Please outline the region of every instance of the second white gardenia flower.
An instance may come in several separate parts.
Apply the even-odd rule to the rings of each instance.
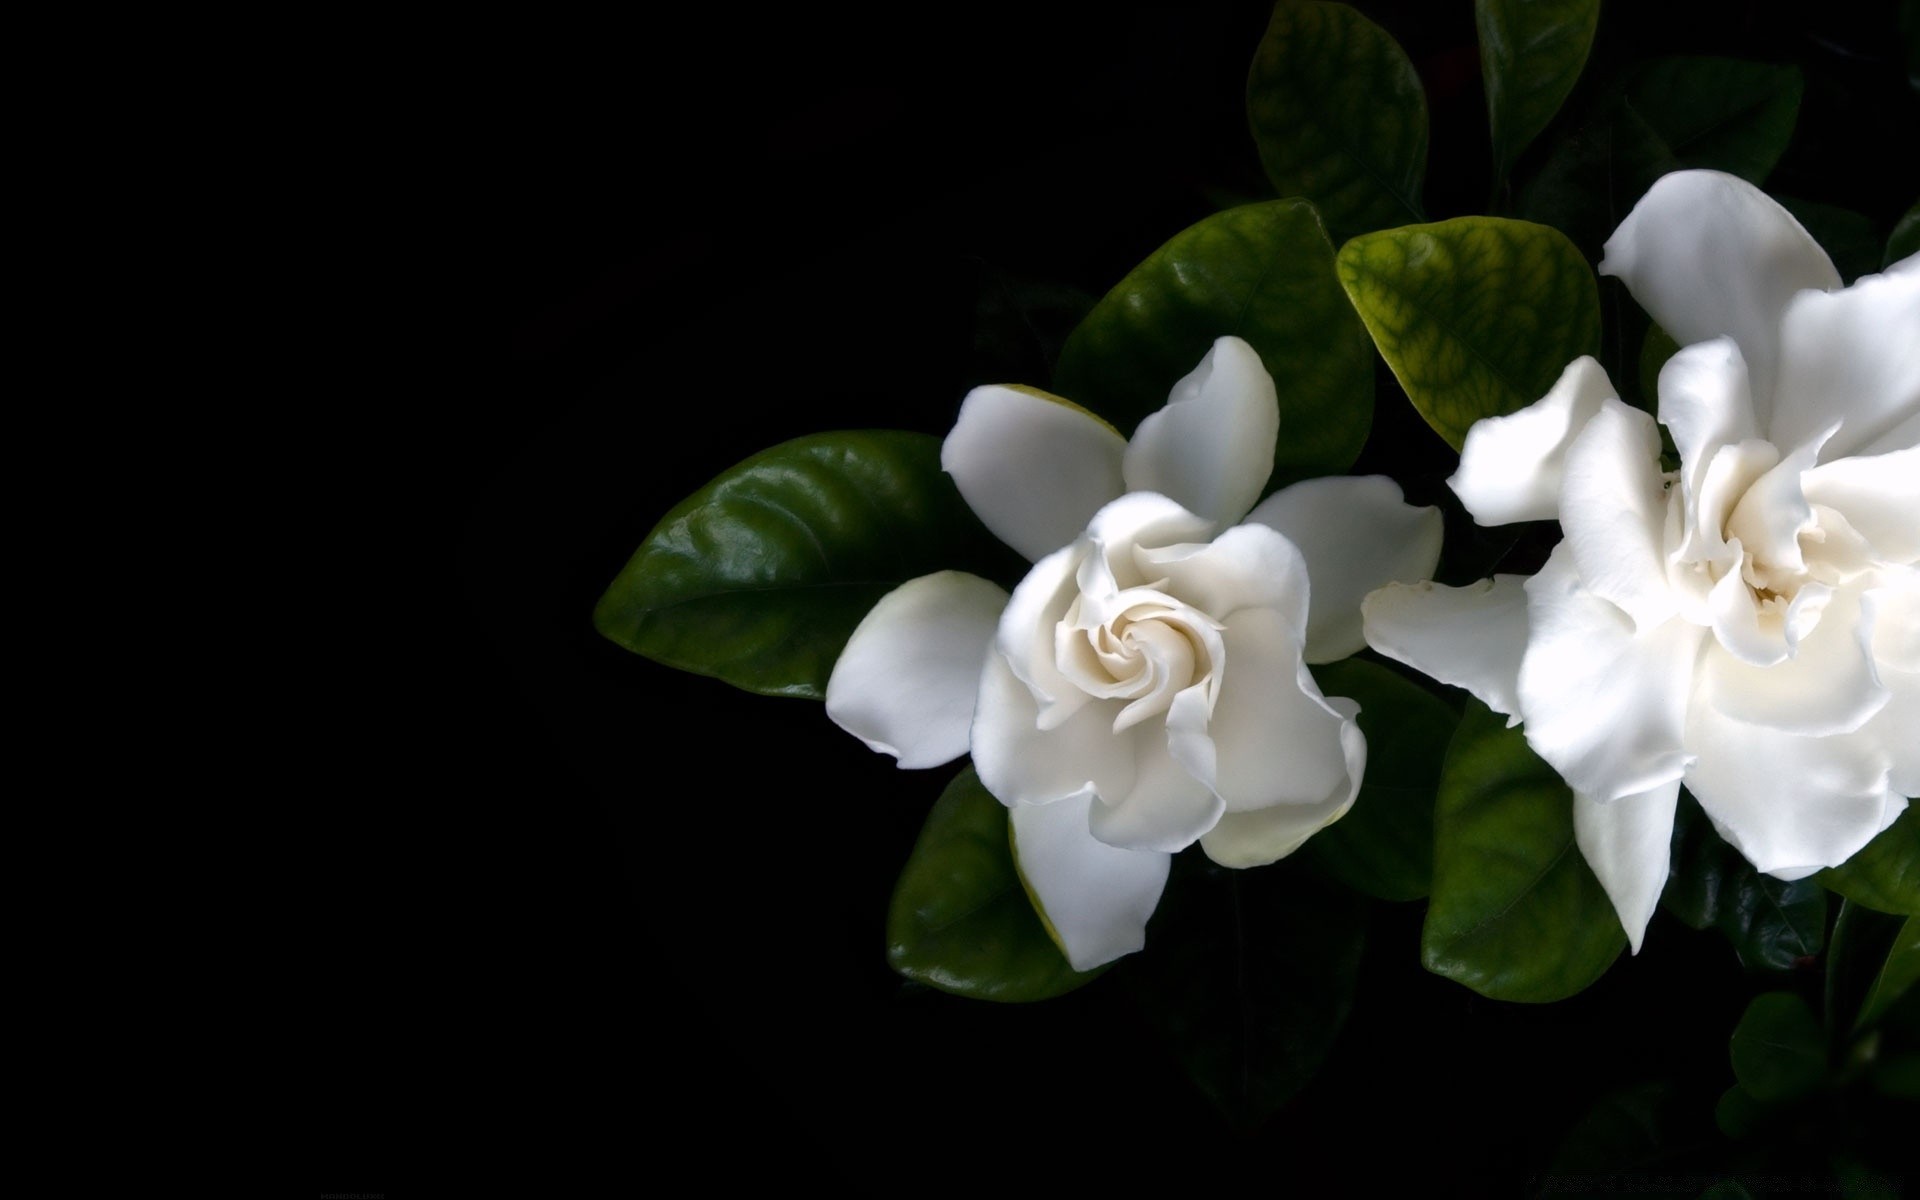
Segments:
[[[1747,182],[1717,172],[1687,171],[1660,179],[1609,241],[1601,272],[1620,276],[1647,311],[1684,346],[1659,374],[1659,414],[1678,452],[1678,470],[1662,471],[1660,433],[1651,417],[1620,402],[1597,362],[1578,359],[1543,400],[1513,415],[1476,424],[1451,484],[1480,524],[1558,518],[1566,535],[1535,577],[1499,576],[1470,588],[1390,588],[1366,601],[1366,637],[1377,649],[1470,691],[1524,725],[1529,744],[1572,785],[1577,843],[1611,898],[1636,952],[1665,882],[1678,789],[1684,781],[1721,833],[1759,870],[1790,880],[1845,861],[1898,817],[1920,784],[1920,260],[1912,258],[1845,288],[1824,252],[1787,212]]]
[[[938,765],[971,750],[983,784],[1010,809],[1018,866],[1073,967],[1084,971],[1141,947],[1175,852],[1196,842],[1216,861],[1235,868],[1276,861],[1348,810],[1359,787],[1366,755],[1353,701],[1322,696],[1305,664],[1340,659],[1362,648],[1359,599],[1387,581],[1427,579],[1440,553],[1439,512],[1406,506],[1396,485],[1382,477],[1317,479],[1292,486],[1253,507],[1271,471],[1279,417],[1272,379],[1246,342],[1223,337],[1129,441],[1082,409],[1033,389],[985,387],[968,395],[942,461],[985,525],[1036,563],[1011,596],[984,579],[950,571],[910,581],[885,597],[855,631],[828,684],[830,718],[905,767]]]

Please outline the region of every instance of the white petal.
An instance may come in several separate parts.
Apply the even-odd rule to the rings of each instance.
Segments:
[[[1649,790],[1680,775],[1688,758],[1682,737],[1694,670],[1705,631],[1679,617],[1639,634],[1625,612],[1582,587],[1564,540],[1527,585],[1530,638],[1519,674],[1519,695],[1528,743],[1576,789],[1602,801]]]
[[[1858,533],[1862,534],[1885,561],[1912,562],[1920,559],[1920,446],[1867,457],[1840,458],[1810,470],[1801,479],[1807,500],[1837,510]]]
[[[1362,604],[1366,640],[1375,650],[1443,682],[1464,688],[1493,710],[1510,716],[1509,727],[1519,723],[1518,678],[1528,639],[1527,602],[1523,575],[1502,574],[1460,588],[1429,584],[1392,585],[1370,594]]]
[[[1127,490],[1158,492],[1222,526],[1236,523],[1257,500],[1272,472],[1279,420],[1275,387],[1256,351],[1239,337],[1220,337],[1195,370],[1174,385],[1166,406],[1142,421],[1126,448],[1122,470]]]
[[[1342,720],[1340,742],[1345,764],[1345,784],[1316,803],[1281,803],[1246,812],[1228,812],[1200,840],[1202,849],[1215,863],[1237,869],[1268,864],[1289,855],[1315,833],[1341,818],[1350,809],[1363,778],[1366,760],[1366,742],[1354,718],[1360,709],[1351,699],[1335,697],[1328,701]]]
[[[1307,563],[1293,541],[1251,520],[1227,530],[1211,542],[1136,553],[1142,573],[1165,581],[1165,591],[1218,620],[1249,607],[1280,609],[1301,630],[1308,628],[1310,588]]]
[[[1745,360],[1732,338],[1720,338],[1681,348],[1662,368],[1658,380],[1660,422],[1668,427],[1680,457],[1689,537],[1700,527],[1699,506],[1708,471],[1725,446],[1759,441],[1759,429],[1754,415]],[[1690,541],[1687,553],[1697,556],[1698,551]]]
[[[1802,292],[1787,305],[1783,320],[1781,361],[1769,437],[1785,452],[1839,421],[1842,425],[1825,450],[1829,459],[1870,452],[1898,427],[1920,415],[1920,272],[1866,276],[1841,292]],[[1914,445],[1912,439],[1885,449]]]
[[[1217,750],[1215,785],[1229,812],[1244,812],[1277,804],[1317,804],[1352,790],[1341,738],[1347,719],[1325,699],[1303,662],[1299,640],[1280,615],[1270,610],[1247,609],[1229,618],[1224,636],[1227,656],[1222,687],[1213,711],[1210,732]]]
[[[1746,553],[1752,557],[1754,570],[1783,572],[1796,577],[1804,571],[1805,561],[1800,548],[1800,536],[1814,527],[1814,514],[1804,493],[1803,478],[1813,465],[1826,434],[1804,441],[1748,487],[1726,521],[1727,536],[1739,539]],[[1833,432],[1831,424],[1824,433]]]
[[[1174,500],[1154,493],[1132,492],[1103,507],[1090,522],[1085,535],[1098,553],[1106,578],[1096,580],[1088,571],[1089,564],[1083,562],[1078,584],[1082,592],[1096,594],[1154,583],[1158,577],[1145,574],[1135,549],[1206,543],[1218,529],[1217,523],[1189,511]]]
[[[1055,728],[1073,715],[1089,699],[1083,691],[1058,671],[1054,651],[1056,630],[1078,592],[1076,575],[1079,564],[1093,552],[1088,542],[1077,541],[1042,558],[1016,586],[1001,617],[994,644],[1012,672],[1027,686],[1037,707],[1037,721],[1041,728]]]
[[[1904,671],[1883,666],[1880,676],[1889,693],[1888,703],[1856,733],[1843,736],[1887,757],[1890,768],[1889,788],[1894,794],[1911,797],[1920,796],[1920,737],[1915,734],[1920,728],[1920,671]]]
[[[1133,787],[1111,802],[1103,791],[1089,812],[1092,835],[1109,845],[1129,850],[1173,852],[1192,844],[1217,821],[1224,808],[1207,783],[1197,778],[1170,753],[1167,728],[1154,723],[1136,730],[1130,744],[1135,755]]]
[[[1704,704],[1696,705],[1689,722],[1688,741],[1698,756],[1684,780],[1719,830],[1758,870],[1793,879],[1844,861],[1886,826],[1888,806],[1900,802],[1888,789],[1888,762],[1856,737],[1800,737],[1735,720]]]
[[[948,762],[966,753],[981,671],[1008,595],[993,583],[965,573],[948,571],[913,579],[884,596],[857,627],[835,665],[826,690],[825,702],[828,718],[878,752],[895,755],[901,768],[926,768]]]
[[[1858,586],[1833,591],[1820,612],[1817,625],[1798,640],[1793,656],[1770,666],[1753,666],[1711,641],[1701,660],[1699,702],[1730,718],[1790,734],[1819,737],[1856,730],[1885,704],[1889,694],[1877,679],[1871,656],[1872,623],[1863,611]]]
[[[1920,568],[1890,567],[1877,573],[1861,597],[1863,618],[1872,625],[1870,651],[1878,669],[1913,673],[1920,672]]]
[[[1645,932],[1669,874],[1670,844],[1680,782],[1675,778],[1644,792],[1602,802],[1575,792],[1574,819],[1577,845],[1614,905],[1634,954],[1639,953]]]
[[[1448,482],[1477,523],[1487,526],[1558,517],[1562,472],[1566,450],[1605,400],[1618,398],[1604,370],[1592,357],[1582,356],[1568,365],[1546,397],[1510,415],[1481,419],[1470,428],[1462,449],[1459,468]]]
[[[1567,450],[1560,519],[1584,589],[1624,610],[1643,631],[1672,617],[1676,605],[1667,581],[1663,541],[1668,497],[1658,460],[1661,442],[1653,418],[1616,400],[1607,400]]]
[[[1620,277],[1645,310],[1683,347],[1725,335],[1737,341],[1749,371],[1760,430],[1767,430],[1779,358],[1781,317],[1794,294],[1806,288],[1829,290],[1841,287],[1841,278],[1820,246],[1787,211],[1748,182],[1720,172],[1690,169],[1663,176],[1642,198],[1607,243],[1599,273]]]
[[[964,401],[956,424],[943,443],[941,461],[966,501],[991,532],[1032,561],[1073,541],[1100,507],[1124,492],[1120,466],[1126,443],[1117,431],[1076,405],[1033,389],[995,385],[973,389]]]
[[[1111,727],[1120,704],[1113,701],[1091,701],[1055,729],[1043,730],[1038,727],[1038,709],[1028,688],[1014,675],[999,652],[989,652],[982,672],[972,734],[973,763],[986,789],[1008,806],[1046,804],[1078,794],[1126,795],[1133,787],[1134,753],[1132,742],[1139,729],[1116,735]]]
[[[1320,478],[1294,484],[1260,503],[1247,518],[1247,523],[1269,526],[1293,543],[1304,558],[1312,592],[1306,634],[1307,662],[1324,663],[1347,657],[1365,647],[1360,606],[1367,594],[1391,582],[1416,583],[1430,578],[1441,551],[1443,521],[1438,508],[1408,506],[1398,485],[1385,476]]]
[[[1088,971],[1145,946],[1145,925],[1159,902],[1170,870],[1170,855],[1114,849],[1092,836],[1087,822],[1091,798],[1083,795],[1042,807],[1015,807],[1010,814],[1014,849],[1021,876],[1044,913],[1072,968]]]

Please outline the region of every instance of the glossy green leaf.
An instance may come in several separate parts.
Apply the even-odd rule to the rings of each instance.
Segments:
[[[1555,1152],[1549,1168],[1554,1175],[1579,1175],[1643,1170],[1669,1159],[1692,1139],[1694,1118],[1674,1084],[1663,1080],[1617,1088],[1602,1095],[1574,1124]]]
[[[1028,897],[1015,866],[1006,810],[982,785],[971,767],[965,768],[934,804],[895,888],[887,921],[888,961],[900,974],[951,993],[978,999],[1013,1002],[1041,1000],[1071,991],[1099,976],[1106,968],[1080,974],[1069,966]]]
[[[1661,897],[1661,906],[1695,929],[1715,928],[1730,941],[1742,963],[1751,969],[1789,970],[1820,953],[1824,945],[1826,905],[1825,891],[1810,879],[1786,882],[1758,873],[1739,852],[1720,837],[1691,795],[1684,795],[1678,805],[1671,845],[1669,881]]]
[[[1743,1140],[1758,1132],[1778,1114],[1775,1106],[1761,1103],[1736,1082],[1720,1096],[1715,1109],[1715,1122],[1722,1133],[1730,1139]]]
[[[1715,924],[1728,938],[1743,964],[1750,968],[1785,970],[1809,963],[1823,949],[1828,895],[1813,880],[1783,881],[1758,873],[1751,873],[1730,890],[1726,903]]]
[[[1573,245],[1558,231],[1528,222],[1486,217],[1464,217],[1436,224],[1393,229],[1356,238],[1344,245],[1337,258],[1340,280],[1389,366],[1430,426],[1458,450],[1469,427],[1480,418],[1511,413],[1543,397],[1573,358],[1598,353],[1601,315],[1594,275]]]
[[[1910,916],[1920,915],[1920,806],[1910,804],[1900,818],[1841,866],[1822,871],[1814,877],[1827,888],[1855,902],[1878,911]]]
[[[1681,57],[1650,61],[1600,90],[1578,120],[1567,124],[1521,195],[1520,214],[1563,230],[1591,258],[1597,258],[1605,241],[1658,176],[1681,168],[1713,168],[1761,183],[1787,147],[1797,118],[1802,86],[1799,69],[1720,58]]]
[[[1731,1180],[1725,1180],[1712,1185],[1700,1193],[1699,1200],[1753,1200],[1752,1195],[1741,1183]]]
[[[1861,1009],[1855,1027],[1861,1029],[1869,1028],[1882,1018],[1920,979],[1920,917],[1910,917],[1902,925]]]
[[[1897,222],[1887,244],[1883,259],[1883,265],[1889,265],[1920,252],[1920,203],[1915,203]]]
[[[1105,417],[1124,432],[1166,404],[1172,385],[1192,371],[1219,336],[1236,335],[1254,347],[1274,380],[1281,412],[1274,476],[1276,484],[1345,470],[1359,453],[1372,422],[1373,365],[1366,334],[1339,286],[1332,245],[1310,203],[1296,199],[1250,205],[1216,214],[1174,236],[1127,275],[1094,309],[1066,341],[1053,390]]]
[[[1248,871],[1217,867],[1198,853],[1177,856],[1167,891],[1147,930],[1147,952],[1124,959],[1124,975],[1145,1015],[1160,1030],[1196,1085],[1237,1125],[1256,1124],[1307,1083],[1327,1057],[1351,1007],[1365,935],[1364,902],[1349,891],[1320,884],[1288,863]]]
[[[1599,18],[1600,0],[1476,0],[1475,10],[1497,178],[1503,179],[1522,150],[1548,125],[1574,87],[1590,51]]]
[[[901,582],[948,567],[1002,575],[1012,556],[986,534],[939,466],[939,439],[916,433],[868,431],[812,435],[763,451],[723,473],[668,513],[652,531],[598,602],[593,621],[602,634],[625,648],[673,667],[718,678],[757,693],[818,699],[852,630],[880,598]]]
[[[1920,1100],[1920,1054],[1910,1052],[1889,1057],[1875,1066],[1871,1079],[1875,1090],[1892,1099],[1911,1102]]]
[[[1361,790],[1348,814],[1310,839],[1305,852],[1327,872],[1349,886],[1382,900],[1403,901],[1425,897],[1431,890],[1434,808],[1441,767],[1459,718],[1443,701],[1393,670],[1365,660],[1349,659],[1312,669],[1324,695],[1350,697],[1360,704],[1359,724],[1368,741],[1368,758]]]
[[[1629,103],[1661,137],[1669,151],[1685,166],[1713,168],[1759,183],[1770,173],[1791,140],[1804,87],[1798,68],[1715,57],[1674,57],[1651,61],[1634,74],[1625,92]]]
[[[1280,196],[1302,196],[1314,202],[1337,239],[1422,219],[1421,193],[1428,142],[1426,99],[1418,76],[1404,51],[1385,30],[1345,4],[1281,0],[1255,53],[1247,83],[1247,107],[1250,126],[1266,173]]]
[[[1495,999],[1545,1003],[1578,993],[1604,973],[1625,945],[1625,934],[1606,895],[1575,844],[1571,792],[1557,774],[1528,748],[1522,730],[1505,728],[1505,719],[1473,701],[1462,720],[1443,767],[1436,811],[1433,892],[1421,939],[1425,967]]]
[[[1827,945],[1823,1006],[1824,1020],[1830,1032],[1864,1028],[1863,1011],[1902,931],[1903,919],[1842,900]]]
[[[1783,1101],[1803,1095],[1817,1087],[1828,1071],[1823,1032],[1811,1009],[1797,994],[1771,991],[1752,1000],[1731,1037],[1730,1052],[1734,1072],[1742,1088],[1753,1098],[1763,1103]]]

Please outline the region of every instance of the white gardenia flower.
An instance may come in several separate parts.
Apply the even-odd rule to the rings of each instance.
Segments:
[[[1636,953],[1666,878],[1678,787],[1684,782],[1720,831],[1759,870],[1790,880],[1842,863],[1897,818],[1920,785],[1920,257],[1845,287],[1826,255],[1791,215],[1751,185],[1720,172],[1684,171],[1661,178],[1608,241],[1601,272],[1621,277],[1638,301],[1684,348],[1660,372],[1658,412],[1678,451],[1679,470],[1663,472],[1655,421],[1618,400],[1602,368],[1582,357],[1536,405],[1471,429],[1452,485],[1480,524],[1558,518],[1565,536],[1535,577],[1499,576],[1468,588],[1392,587],[1366,600],[1366,637],[1375,648],[1471,692],[1524,725],[1528,741],[1574,788],[1577,842],[1614,903]]]
[[[1253,507],[1271,471],[1279,418],[1274,385],[1255,351],[1239,338],[1222,338],[1129,441],[1084,410],[1031,388],[985,387],[969,393],[941,458],[968,503],[999,538],[1037,562],[1011,595],[978,577],[948,571],[912,580],[885,596],[854,632],[827,685],[827,715],[905,768],[937,766],[970,751],[984,785],[1009,808],[1019,868],[1074,968],[1084,971],[1140,948],[1175,852],[1197,841],[1215,861],[1237,868],[1276,861],[1346,811],[1359,788],[1366,750],[1352,700],[1324,698],[1306,668],[1362,649],[1359,599],[1388,581],[1427,579],[1440,553],[1440,513],[1411,507],[1385,477],[1316,479],[1291,486]]]

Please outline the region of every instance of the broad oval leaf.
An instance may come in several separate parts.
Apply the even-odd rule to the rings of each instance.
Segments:
[[[1428,115],[1421,81],[1404,51],[1384,29],[1344,4],[1280,0],[1254,56],[1246,86],[1249,123],[1266,173],[1281,196],[1304,196],[1315,203],[1336,239],[1422,219],[1421,193],[1428,142]]]
[[[1909,804],[1905,812],[1888,828],[1846,862],[1816,874],[1815,879],[1830,890],[1870,909],[1907,916],[1920,915],[1920,806]]]
[[[1743,966],[1785,971],[1811,962],[1824,947],[1827,893],[1811,879],[1784,881],[1749,870],[1728,889],[1716,925],[1732,944]]]
[[[1658,1080],[1617,1088],[1602,1095],[1570,1129],[1555,1152],[1549,1167],[1556,1176],[1590,1176],[1608,1172],[1644,1171],[1684,1151],[1696,1138],[1700,1115],[1690,1109],[1679,1087],[1671,1081]]]
[[[1394,902],[1424,898],[1431,890],[1435,799],[1443,761],[1460,717],[1439,698],[1389,668],[1358,658],[1315,667],[1312,672],[1325,695],[1349,697],[1361,705],[1358,721],[1369,747],[1361,790],[1348,814],[1310,839],[1306,851],[1327,873],[1367,895]]]
[[[1217,867],[1199,854],[1177,855],[1167,890],[1148,927],[1146,952],[1123,960],[1123,976],[1148,1019],[1159,1027],[1192,1080],[1235,1125],[1245,1128],[1258,1123],[1309,1082],[1330,1052],[1351,1008],[1365,936],[1365,903],[1352,892],[1324,885],[1286,863],[1250,871]]]
[[[1600,0],[1476,0],[1475,10],[1497,178],[1503,180],[1520,152],[1548,125],[1574,87],[1590,51],[1599,18]]]
[[[1685,166],[1713,168],[1759,183],[1770,173],[1791,140],[1804,87],[1799,68],[1717,57],[1672,57],[1653,60],[1635,71],[1626,87],[1626,99],[1659,135],[1673,156]]]
[[[771,448],[722,473],[663,517],[597,603],[593,622],[604,636],[643,656],[763,694],[820,699],[836,659],[857,624],[883,595],[906,580],[949,567],[1004,575],[1012,556],[992,541],[939,466],[939,439],[916,432],[866,431],[813,435]]]
[[[1576,994],[1602,975],[1626,944],[1625,934],[1606,895],[1575,844],[1571,790],[1526,744],[1523,733],[1480,703],[1471,701],[1452,742],[1442,773],[1436,810],[1433,891],[1421,938],[1425,967],[1494,999],[1545,1003]]]
[[[1098,977],[1107,968],[1075,973],[1052,940],[1018,876],[1011,847],[1006,809],[981,784],[971,765],[961,772],[933,805],[895,889],[887,921],[888,961],[898,973],[948,992],[972,998],[1008,1002],[1036,1001],[1070,992]]]
[[[1920,203],[1915,203],[1897,222],[1889,238],[1883,259],[1883,266],[1887,266],[1920,252]]]
[[[1788,146],[1795,125],[1803,86],[1798,68],[1720,58],[1678,57],[1653,60],[1610,82],[1576,121],[1555,137],[1550,153],[1522,192],[1521,215],[1561,228],[1589,256],[1597,257],[1604,242],[1659,175],[1682,168],[1713,168],[1761,183]]]
[[[1577,249],[1558,231],[1528,222],[1488,217],[1464,217],[1440,223],[1388,230],[1355,238],[1342,247],[1337,259],[1340,280],[1390,368],[1428,424],[1458,450],[1474,421],[1515,411],[1543,397],[1572,359],[1599,352],[1600,312],[1596,279]]]
[[[1715,928],[1730,942],[1743,965],[1751,969],[1789,970],[1819,954],[1825,943],[1826,894],[1812,879],[1785,882],[1760,873],[1715,831],[1693,796],[1684,793],[1678,805],[1671,842],[1669,879],[1660,899],[1661,906],[1695,929]]]
[[[1803,998],[1788,992],[1762,993],[1749,1004],[1730,1040],[1730,1057],[1739,1086],[1753,1099],[1766,1103],[1788,1100],[1812,1091],[1824,1078],[1827,1068],[1825,1041],[1819,1022]]]
[[[1878,1022],[1920,979],[1920,917],[1909,917],[1902,925],[1887,956],[1868,993],[1856,1022],[1856,1029],[1866,1029]]]
[[[1100,301],[1068,339],[1062,352],[1053,390],[1098,413],[1124,432],[1166,404],[1172,385],[1193,370],[1217,338],[1233,334],[1252,344],[1275,381],[1281,413],[1274,476],[1276,484],[1345,470],[1357,457],[1371,426],[1373,371],[1366,333],[1343,295],[1334,268],[1333,248],[1310,203],[1292,199],[1248,205],[1216,214],[1174,236],[1134,269]]]

